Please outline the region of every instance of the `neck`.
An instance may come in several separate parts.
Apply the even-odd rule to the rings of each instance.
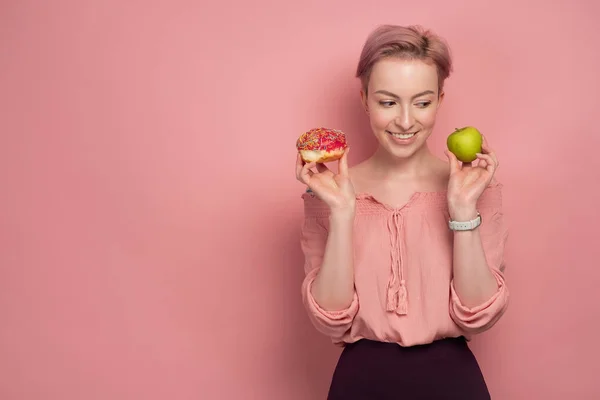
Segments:
[[[380,146],[376,151],[371,158],[371,163],[377,174],[384,178],[403,179],[422,175],[426,168],[425,167],[431,159],[433,155],[426,143],[418,150],[418,151],[408,158],[399,158],[392,155]]]

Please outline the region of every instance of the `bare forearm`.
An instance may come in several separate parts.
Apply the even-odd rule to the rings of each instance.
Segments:
[[[457,293],[463,304],[468,307],[473,307],[482,303],[491,298],[498,289],[498,284],[487,263],[478,227],[477,229],[470,231],[460,231],[454,232],[454,254],[453,264],[454,286]]]
[[[324,309],[331,311],[346,309],[352,303],[354,292],[353,234],[354,212],[334,213],[330,216],[330,227],[322,264],[312,286],[312,294],[316,302]]]
[[[453,256],[453,266],[454,286],[457,293],[463,304],[468,307],[474,307],[484,302],[493,296],[498,289],[498,285],[495,277],[488,266],[480,234],[480,227],[469,231],[454,231]],[[477,214],[475,207],[471,207],[457,208],[453,208],[450,216],[454,219],[463,221],[473,219]]]

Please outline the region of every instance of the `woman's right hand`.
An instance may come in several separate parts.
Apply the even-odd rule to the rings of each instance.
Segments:
[[[334,174],[324,163],[305,163],[298,152],[296,167],[296,176],[299,181],[307,185],[314,193],[319,198],[327,204],[333,212],[348,213],[353,214],[355,210],[356,198],[354,188],[349,178],[348,172],[347,155],[350,149],[347,149],[338,163],[338,173]],[[316,166],[317,172],[310,170]]]

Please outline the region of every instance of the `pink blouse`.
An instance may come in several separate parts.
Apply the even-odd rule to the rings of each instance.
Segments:
[[[455,291],[452,278],[453,233],[448,227],[449,216],[445,192],[416,192],[403,207],[393,208],[364,193],[357,195],[357,206],[354,224],[354,267],[355,291],[352,303],[347,309],[333,312],[321,308],[311,294],[311,286],[322,262],[328,233],[329,207],[311,192],[303,193],[305,218],[303,223],[301,245],[305,258],[305,278],[302,285],[302,297],[310,319],[318,331],[330,337],[335,344],[342,345],[363,338],[409,346],[428,343],[441,338],[463,336],[469,338],[474,334],[487,330],[495,324],[507,308],[509,295],[504,276],[504,249],[507,237],[507,229],[503,218],[501,184],[496,183],[486,189],[479,200],[478,209],[483,219],[479,229],[488,264],[498,283],[499,289],[491,298],[475,307],[465,307]]]

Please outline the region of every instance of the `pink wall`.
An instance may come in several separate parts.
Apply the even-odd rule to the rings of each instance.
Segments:
[[[473,343],[495,399],[598,399],[600,392],[596,369],[600,346],[597,332],[599,312],[598,177],[599,5],[591,0],[540,6],[530,2],[435,1],[413,2],[326,2],[220,2],[211,10],[192,1],[83,1],[39,2],[12,0],[0,4],[0,185],[0,398],[9,400],[240,399],[323,400],[338,351],[309,325],[299,298],[302,273],[299,233],[302,188],[294,178],[295,140],[300,131],[322,124],[346,130],[353,145],[352,163],[366,156],[374,145],[359,107],[358,86],[352,75],[366,34],[378,23],[420,23],[434,28],[451,42],[457,69],[447,85],[447,97],[432,144],[440,152],[447,133],[456,126],[474,124],[484,131],[502,159],[499,177],[505,184],[506,212],[511,223],[508,276],[512,292],[511,308],[496,328]]]

